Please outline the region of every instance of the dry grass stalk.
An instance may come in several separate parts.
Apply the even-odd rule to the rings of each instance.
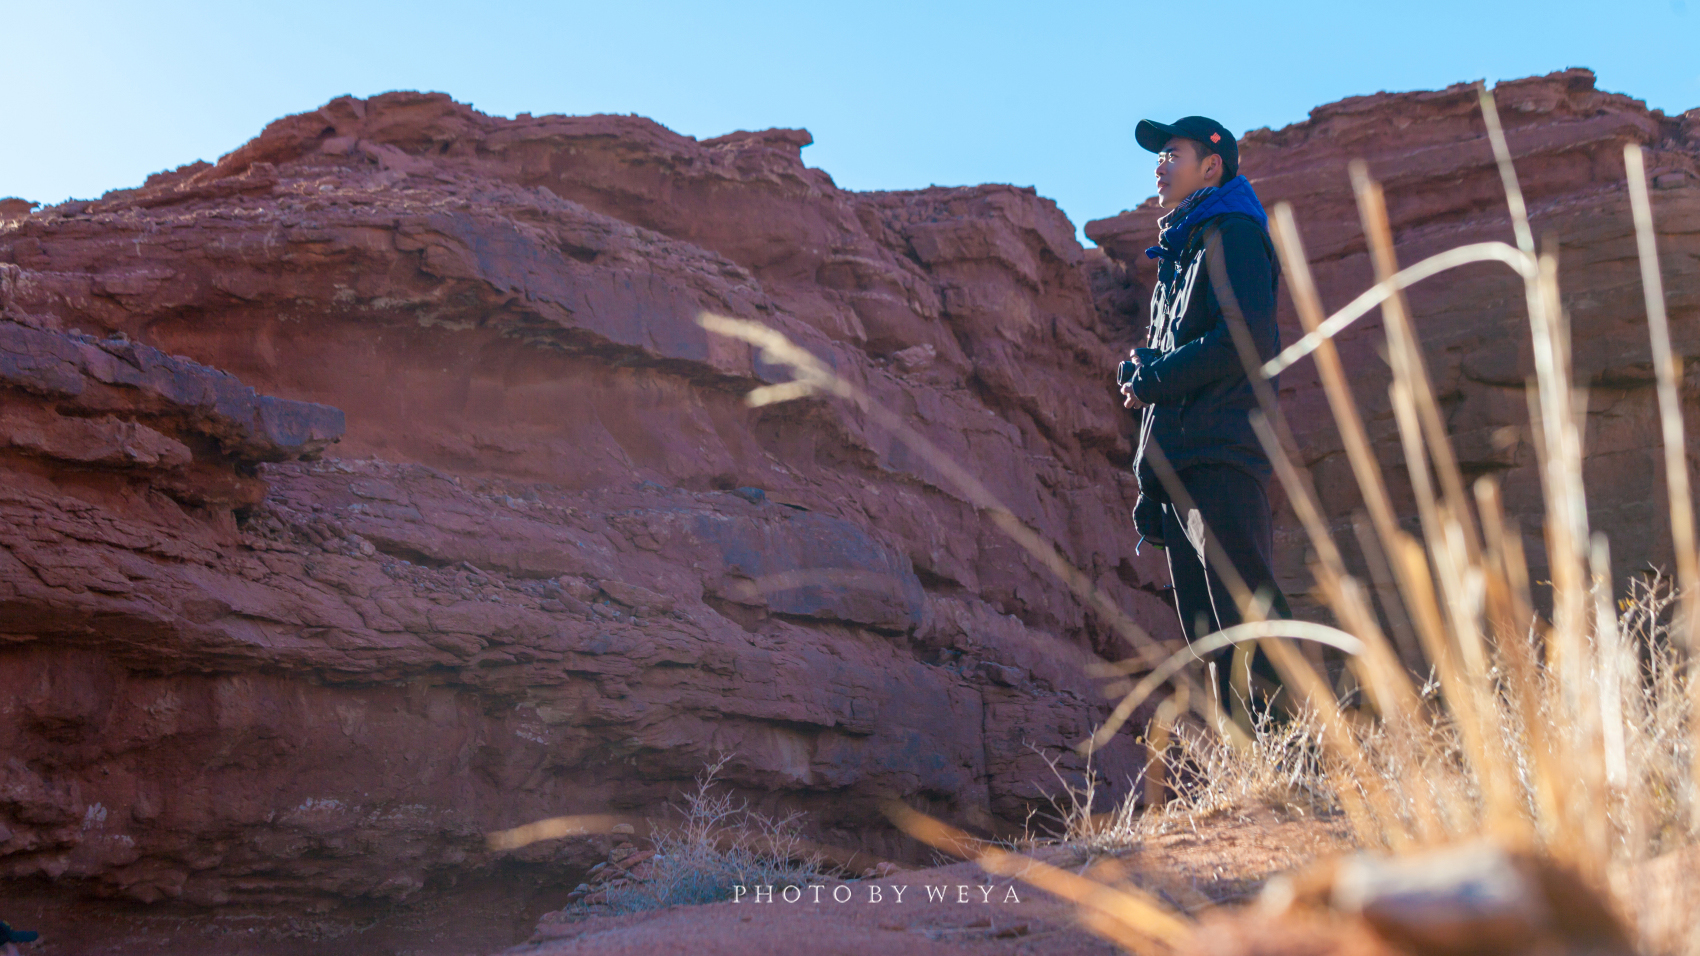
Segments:
[[[1691,655],[1700,656],[1700,567],[1685,450],[1685,431],[1678,384],[1682,364],[1672,349],[1661,274],[1658,265],[1655,235],[1642,151],[1637,143],[1625,147],[1625,160],[1650,332],[1664,447],[1668,497],[1671,510],[1672,540],[1686,626],[1684,641]],[[1700,714],[1700,679],[1691,683],[1694,711]],[[1692,767],[1694,794],[1700,798],[1700,759]],[[1700,753],[1700,720],[1692,725],[1696,751]]]
[[[541,841],[610,832],[619,821],[616,817],[601,814],[564,816],[549,818],[506,830],[492,832],[486,835],[486,844],[491,850],[500,851],[517,849]]]

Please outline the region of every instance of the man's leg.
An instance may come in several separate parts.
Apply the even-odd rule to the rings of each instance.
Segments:
[[[1185,638],[1192,643],[1219,630],[1211,595],[1211,587],[1201,551],[1195,546],[1197,521],[1193,521],[1194,534],[1189,537],[1188,528],[1177,504],[1164,505],[1164,538],[1177,612]],[[1206,665],[1215,664],[1214,686],[1207,684],[1207,692],[1215,693],[1218,705],[1227,715],[1234,712],[1232,687],[1229,681],[1231,652],[1205,655]]]
[[[1276,584],[1273,571],[1271,510],[1264,484],[1247,473],[1231,467],[1206,465],[1189,469],[1180,476],[1194,504],[1194,511],[1175,517],[1191,550],[1213,557],[1224,552],[1249,591],[1266,602],[1265,617],[1291,617],[1286,599]],[[1244,620],[1237,602],[1219,574],[1211,559],[1201,577],[1206,584],[1215,630],[1235,626]],[[1234,649],[1227,648],[1210,655],[1217,666],[1219,690],[1230,711],[1238,709],[1230,703],[1245,697],[1244,704],[1250,707],[1250,673],[1233,675]],[[1240,664],[1270,683],[1279,685],[1279,677],[1265,655],[1255,653]],[[1217,550],[1206,550],[1202,535],[1206,528]],[[1203,636],[1189,631],[1189,639]],[[1180,584],[1176,577],[1178,599]],[[1166,543],[1176,539],[1166,536]]]
[[[1189,539],[1176,505],[1167,503],[1164,507],[1164,538],[1166,555],[1173,585],[1177,613],[1185,636],[1190,643],[1220,629],[1211,600],[1211,590],[1202,556]]]
[[[1187,470],[1181,477],[1204,524],[1252,594],[1262,594],[1267,603],[1266,617],[1290,617],[1290,609],[1274,578],[1271,509],[1263,482],[1234,467],[1206,465]],[[1223,629],[1244,621],[1238,605],[1213,566],[1207,575],[1218,624]],[[1188,514],[1189,525],[1198,521]]]

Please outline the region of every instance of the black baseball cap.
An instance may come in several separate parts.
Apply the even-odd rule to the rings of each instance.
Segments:
[[[1221,156],[1224,161],[1223,182],[1237,176],[1238,160],[1237,141],[1227,129],[1215,120],[1200,116],[1187,116],[1169,125],[1146,119],[1138,122],[1135,132],[1136,140],[1141,147],[1153,153],[1160,152],[1170,139],[1179,137],[1197,141],[1207,149]]]

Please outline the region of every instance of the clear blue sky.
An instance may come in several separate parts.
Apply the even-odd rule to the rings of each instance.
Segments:
[[[1314,105],[1377,90],[1431,89],[1466,80],[1513,78],[1581,65],[1597,70],[1600,88],[1630,94],[1670,113],[1700,106],[1700,0],[1513,3],[1449,0],[1402,4],[1231,0],[1044,3],[968,2],[670,2],[348,2],[94,3],[75,0],[0,0],[0,193],[52,203],[137,184],[150,172],[229,152],[279,115],[309,110],[336,96],[402,89],[441,90],[490,113],[638,113],[698,138],[775,126],[807,127],[817,139],[803,157],[853,190],[1003,182],[1036,186],[1080,224],[1133,206],[1150,193],[1150,159],[1133,143],[1132,125],[1143,116],[1213,115],[1235,131],[1300,121]]]

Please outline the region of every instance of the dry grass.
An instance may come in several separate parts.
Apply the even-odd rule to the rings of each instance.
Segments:
[[[1270,362],[1255,355],[1217,252],[1207,255],[1210,277],[1263,408],[1253,421],[1315,553],[1315,588],[1339,626],[1269,620],[1211,539],[1206,549],[1248,622],[1215,639],[1257,643],[1311,717],[1298,721],[1237,729],[1184,666],[1163,667],[1131,690],[1115,713],[1120,721],[1160,682],[1174,685],[1178,702],[1153,730],[1181,796],[1167,814],[1257,799],[1339,806],[1362,845],[1401,852],[1478,837],[1545,855],[1616,898],[1649,949],[1700,951],[1700,930],[1682,925],[1686,938],[1654,938],[1636,879],[1653,857],[1694,847],[1700,828],[1694,699],[1700,692],[1700,559],[1696,555],[1680,397],[1657,266],[1650,206],[1639,147],[1626,147],[1625,164],[1640,250],[1665,451],[1678,600],[1653,587],[1621,606],[1614,600],[1608,538],[1589,527],[1583,472],[1582,394],[1575,388],[1555,251],[1538,252],[1492,97],[1482,89],[1483,116],[1504,183],[1516,243],[1478,242],[1400,269],[1380,187],[1359,163],[1351,171],[1377,284],[1332,317],[1321,307],[1291,208],[1278,204],[1271,222],[1283,272],[1307,335]],[[1484,478],[1468,484],[1458,468],[1402,289],[1470,262],[1501,262],[1523,279],[1536,373],[1527,389],[1543,497],[1551,613],[1537,614],[1520,532],[1504,518],[1496,485]],[[1368,515],[1366,543],[1389,576],[1399,599],[1389,615],[1420,647],[1434,678],[1420,683],[1397,656],[1363,582],[1350,573],[1332,539],[1268,380],[1276,372],[1306,358],[1315,361]],[[977,481],[901,420],[769,328],[705,315],[706,328],[756,344],[767,362],[794,367],[797,381],[757,390],[752,405],[822,393],[849,402],[895,434],[1143,653],[1113,676],[1147,672],[1162,649]],[[1132,951],[1164,953],[1186,940],[1184,917],[1139,890],[1052,872],[895,806],[892,816],[915,837],[1025,878],[1079,903],[1086,923]],[[1393,379],[1390,393],[1422,537],[1404,531],[1331,337],[1374,308],[1381,309]],[[1361,698],[1341,699],[1294,641],[1321,641],[1347,651]],[[1077,813],[1068,824],[1082,840],[1137,839],[1144,824],[1130,810],[1104,820]],[[1156,448],[1149,458],[1176,504],[1188,508],[1187,492]],[[1700,880],[1692,867],[1665,866],[1677,879]],[[1208,733],[1183,716],[1195,711]]]
[[[1249,746],[1238,746],[1201,724],[1189,722],[1176,724],[1159,758],[1173,796],[1140,813],[1125,837],[1130,840],[1169,830],[1182,818],[1208,817],[1261,806],[1296,816],[1329,816],[1339,813],[1339,801],[1328,786],[1317,722],[1313,716],[1282,721],[1263,713],[1255,718]]]
[[[1341,813],[1340,784],[1352,784],[1360,801],[1368,798],[1363,783],[1330,773],[1316,715],[1280,718],[1269,712],[1257,716],[1248,741],[1236,743],[1197,720],[1177,719],[1178,708],[1170,702],[1141,739],[1153,752],[1142,792],[1131,793],[1109,813],[1092,813],[1097,781],[1056,774],[1060,787],[1054,800],[1057,839],[1083,846],[1109,848],[1128,845],[1204,817],[1262,807],[1287,814],[1325,816]],[[1598,664],[1590,675],[1606,700],[1605,683],[1615,683],[1623,745],[1607,808],[1616,865],[1692,846],[1688,768],[1692,765],[1691,702],[1683,660],[1672,634],[1675,599],[1665,579],[1631,581],[1629,595],[1617,602],[1617,640],[1609,654],[1589,642]],[[1403,829],[1419,831],[1424,811],[1436,814],[1431,824],[1444,833],[1470,834],[1487,808],[1480,778],[1470,763],[1453,716],[1438,699],[1437,681],[1416,688],[1424,709],[1420,746],[1404,745],[1379,722],[1361,721],[1354,735]],[[1553,710],[1562,697],[1558,676],[1545,664],[1536,664],[1534,690],[1515,680],[1497,644],[1488,654],[1489,720],[1499,728],[1495,748],[1507,757],[1515,799],[1530,820],[1539,818],[1540,781],[1535,742],[1521,698],[1532,695],[1539,703],[1538,718],[1548,737],[1571,718]],[[1536,657],[1532,639],[1524,636],[1521,655]]]
[[[723,755],[695,777],[696,789],[683,795],[683,805],[676,807],[678,817],[652,829],[650,841],[656,855],[649,860],[647,879],[608,888],[606,902],[612,913],[627,913],[676,905],[720,902],[734,898],[734,887],[770,886],[776,893],[789,886],[805,886],[828,876],[822,858],[809,850],[801,832],[801,815],[773,818],[753,810],[716,783],[730,755]]]
[[[1048,800],[1052,812],[1038,815],[1043,832],[1034,834],[1031,820],[1026,843],[1056,842],[1095,852],[1113,852],[1139,844],[1147,838],[1181,830],[1196,831],[1199,823],[1221,815],[1268,809],[1282,818],[1333,817],[1341,810],[1324,768],[1317,721],[1312,715],[1283,720],[1266,713],[1253,718],[1251,735],[1241,744],[1194,720],[1156,721],[1141,740],[1152,756],[1131,792],[1108,812],[1098,812],[1101,783],[1089,763],[1081,774],[1064,774],[1048,755],[1056,785]]]

